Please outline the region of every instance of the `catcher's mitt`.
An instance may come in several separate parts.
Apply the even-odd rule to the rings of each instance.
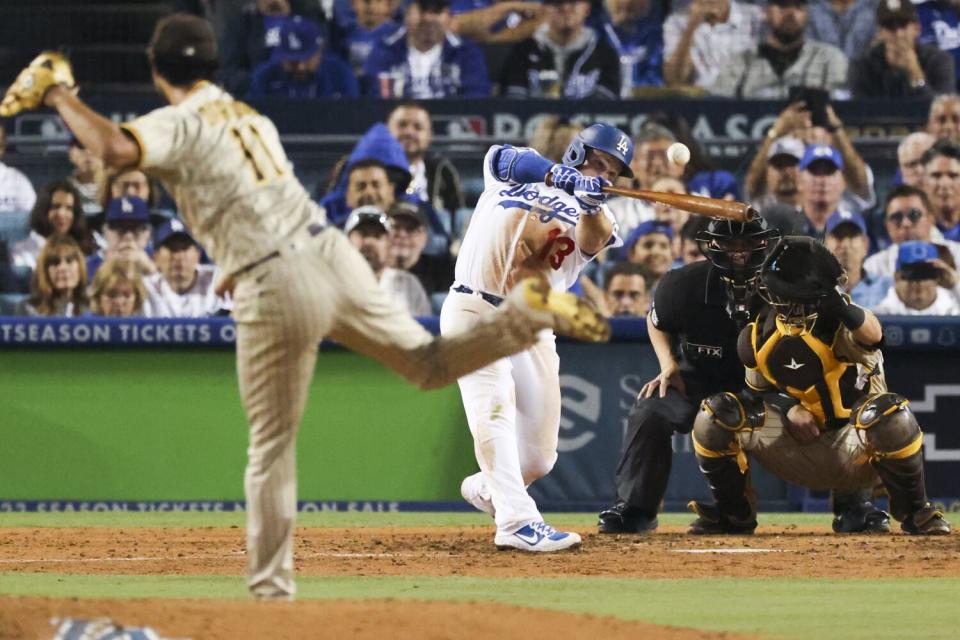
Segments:
[[[37,56],[18,76],[7,92],[0,106],[0,116],[7,117],[15,115],[21,111],[35,109],[40,106],[47,91],[53,86],[59,84],[71,89],[76,85],[70,63],[61,53],[46,51]]]

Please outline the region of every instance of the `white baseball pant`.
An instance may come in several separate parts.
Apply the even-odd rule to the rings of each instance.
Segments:
[[[506,357],[462,377],[458,381],[483,483],[482,494],[490,496],[495,507],[495,520],[498,530],[509,534],[531,522],[543,520],[534,501],[527,492],[527,486],[550,471],[556,462],[561,408],[559,377],[559,359],[552,330],[540,332],[537,343],[525,351]],[[478,295],[450,292],[443,306],[440,319],[441,335],[469,330],[495,309]]]

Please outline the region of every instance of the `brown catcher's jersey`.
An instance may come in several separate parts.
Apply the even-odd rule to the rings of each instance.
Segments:
[[[774,310],[767,308],[741,332],[738,347],[741,359],[747,368],[746,379],[747,385],[756,390],[778,389],[796,399],[817,418],[822,429],[836,429],[847,423],[853,406],[862,396],[886,391],[881,350],[867,347],[857,342],[849,331],[835,318],[818,318],[810,332],[801,334],[782,323]]]

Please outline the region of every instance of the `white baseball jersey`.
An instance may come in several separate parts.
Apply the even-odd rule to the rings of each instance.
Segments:
[[[530,253],[542,266],[552,287],[556,290],[566,290],[575,283],[581,270],[594,256],[581,251],[576,242],[575,230],[582,212],[575,198],[561,190],[543,183],[523,184],[500,180],[496,175],[492,163],[500,146],[493,146],[488,150],[483,164],[484,189],[472,216],[457,259],[455,277],[458,282],[476,290],[502,296],[511,288],[502,284],[511,282],[510,273],[527,256],[520,248],[512,249],[517,243],[524,243]],[[613,223],[613,233],[607,247],[622,246],[616,220],[605,204],[601,212]],[[523,215],[527,221],[518,237]]]
[[[160,179],[177,203],[180,214],[193,235],[225,273],[231,273],[277,250],[300,230],[312,223],[325,222],[323,212],[295,177],[273,122],[211,83],[202,82],[179,104],[158,109],[123,125],[123,129],[135,138],[141,150],[140,168]]]
[[[0,214],[15,212],[28,213],[32,210],[36,201],[36,193],[29,179],[21,172],[0,162]]]
[[[196,277],[192,286],[186,292],[178,293],[172,288],[159,271],[144,279],[148,299],[145,308],[145,316],[150,317],[177,318],[198,318],[211,316],[221,309],[227,307],[224,300],[215,294],[215,283],[219,275],[218,269],[211,265],[198,265]]]

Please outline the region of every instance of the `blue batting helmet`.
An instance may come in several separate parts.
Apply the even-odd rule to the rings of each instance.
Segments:
[[[629,178],[633,178],[633,173],[630,167],[634,151],[634,145],[629,136],[618,128],[605,124],[598,123],[590,126],[579,133],[570,144],[566,150],[562,159],[564,165],[575,167],[582,165],[585,161],[588,148],[605,152],[622,162],[624,167],[620,174]]]

